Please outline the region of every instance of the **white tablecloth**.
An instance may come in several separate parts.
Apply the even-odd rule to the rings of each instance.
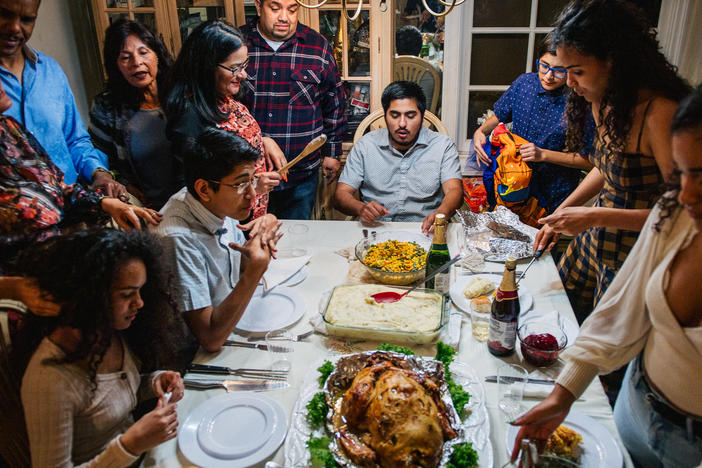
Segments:
[[[302,223],[310,226],[306,247],[311,258],[308,278],[294,288],[305,297],[307,304],[306,315],[290,329],[295,334],[311,329],[308,319],[318,312],[318,303],[322,293],[345,281],[349,262],[334,251],[354,245],[362,238],[361,223],[349,221],[287,221],[283,223]],[[534,264],[522,282],[534,296],[534,307],[538,310],[557,310],[567,318],[575,321],[573,313],[551,257],[547,254]],[[312,361],[329,352],[329,346],[340,341],[315,334],[303,342],[293,343],[294,351],[289,356],[293,368],[289,378],[290,388],[264,393],[280,403],[290,416],[300,387]],[[522,362],[518,353],[506,359],[496,358],[489,353],[485,343],[476,341],[471,335],[469,318],[465,316],[460,344],[456,359],[473,367],[482,380],[486,375],[495,375],[498,367],[505,362],[519,363],[532,370],[530,366]],[[619,439],[608,402],[599,381],[595,380],[583,396],[583,401],[575,402],[573,409],[592,417],[609,429],[624,453],[625,465],[631,467],[631,462]],[[225,347],[221,352],[213,354],[198,352],[195,362],[234,367],[268,367],[269,359],[265,351],[241,348]],[[496,383],[484,383],[491,428],[491,437],[494,453],[494,466],[500,467],[508,460],[505,445],[506,422],[497,406]],[[142,466],[176,467],[193,465],[178,449],[176,438],[147,453]],[[224,390],[187,390],[178,405],[179,424],[183,424],[191,410],[209,398],[222,394]],[[419,233],[419,223],[387,223],[374,229],[379,230],[412,230]],[[449,230],[449,246],[455,245],[455,235],[461,226],[451,223]],[[504,265],[487,262],[485,270],[501,274]],[[282,444],[271,459],[281,464],[285,463]],[[413,347],[423,355],[433,355],[433,346]],[[554,377],[559,368],[557,364],[544,372]],[[536,404],[537,400],[525,400],[526,405]],[[359,345],[364,349],[372,349],[372,345]],[[461,271],[453,268],[452,278]]]

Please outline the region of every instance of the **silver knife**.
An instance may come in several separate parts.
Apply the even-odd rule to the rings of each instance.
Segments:
[[[252,343],[246,342],[242,342],[231,340],[227,340],[224,342],[224,346],[229,346],[250,348],[262,350],[267,351],[269,348],[269,346],[265,344]],[[292,352],[292,348],[281,346],[272,346],[272,351],[285,353]]]
[[[552,385],[556,383],[555,380],[548,379],[544,379],[528,378],[527,383],[541,384],[548,385]],[[507,382],[512,383],[523,380],[519,377],[502,376]],[[497,382],[497,376],[495,375],[485,376],[485,382],[493,382],[493,383]]]
[[[288,388],[290,383],[282,381],[270,381],[268,380],[260,381],[224,380],[209,380],[191,379],[185,378],[184,383],[187,388],[198,389],[207,389],[224,388],[227,392],[240,391],[262,391]]]

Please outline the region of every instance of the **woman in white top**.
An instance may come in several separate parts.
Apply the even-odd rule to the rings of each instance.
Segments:
[[[562,355],[567,362],[552,393],[542,402],[513,423],[521,427],[514,451],[523,437],[543,443],[565,418],[573,404],[597,374],[605,374],[626,363],[631,362],[614,410],[615,421],[623,441],[637,465],[647,467],[696,467],[702,460],[702,290],[699,286],[702,275],[702,85],[681,103],[672,123],[673,159],[679,182],[676,189],[664,195],[649,217],[635,246],[592,315],[584,322],[576,342]]]
[[[183,396],[183,381],[177,372],[154,372],[140,375],[140,371],[153,371],[174,355],[172,351],[171,322],[177,315],[171,306],[159,264],[159,243],[150,234],[103,229],[96,231],[84,231],[68,236],[49,239],[24,253],[18,263],[26,274],[36,278],[39,287],[62,307],[58,317],[30,317],[17,341],[16,364],[22,366],[31,355],[22,381],[21,394],[30,446],[32,465],[38,467],[101,466],[126,467],[135,462],[142,453],[177,435],[176,402]],[[131,413],[135,408],[140,384],[145,384],[142,395],[159,397],[156,408],[134,423]]]

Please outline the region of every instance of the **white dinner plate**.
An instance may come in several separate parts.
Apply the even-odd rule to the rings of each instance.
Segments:
[[[579,327],[574,321],[559,315],[560,325],[567,338],[567,342],[566,347],[572,345],[575,341],[579,333]],[[519,324],[520,325],[545,318],[547,322],[551,317],[555,317],[555,311],[532,310],[520,315]]]
[[[288,287],[297,285],[303,281],[307,278],[309,273],[307,265],[305,265],[294,273],[294,274],[279,284],[283,286],[288,286]]]
[[[262,287],[257,289],[243,315],[235,327],[240,330],[250,332],[264,332],[288,327],[294,324],[306,313],[306,302],[303,296],[292,289],[283,286],[279,286],[262,295]]]
[[[270,398],[257,393],[242,392],[224,394],[210,399],[199,405],[192,411],[179,431],[178,442],[180,449],[187,458],[196,465],[216,468],[223,467],[233,468],[251,466],[269,457],[280,445],[284,439],[287,431],[287,424],[285,412],[279,404]]]
[[[611,432],[605,427],[594,419],[576,411],[571,411],[565,419],[563,425],[578,432],[581,436],[583,441],[582,445],[583,451],[580,461],[581,468],[621,468],[623,463],[623,456]],[[519,427],[507,425],[506,437],[505,441],[507,453],[511,453]]]
[[[470,281],[476,277],[481,277],[493,282],[496,288],[500,283],[503,277],[498,274],[473,274],[471,275],[459,276],[451,287],[449,293],[450,297],[454,304],[465,312],[470,314],[470,300],[463,293],[464,289]],[[533,304],[533,297],[529,291],[525,286],[519,286],[518,290],[520,305],[520,314],[523,314],[531,308]]]

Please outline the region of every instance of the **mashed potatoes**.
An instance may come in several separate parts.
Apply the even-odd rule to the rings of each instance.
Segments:
[[[467,284],[463,292],[467,299],[471,299],[480,296],[486,295],[491,292],[495,289],[495,285],[493,282],[481,277],[475,277]]]
[[[441,323],[441,298],[440,294],[415,291],[394,303],[376,303],[370,296],[378,292],[391,291],[402,293],[407,290],[381,285],[356,285],[354,286],[342,286],[335,288],[324,315],[325,320],[333,325],[426,333],[438,329]]]

